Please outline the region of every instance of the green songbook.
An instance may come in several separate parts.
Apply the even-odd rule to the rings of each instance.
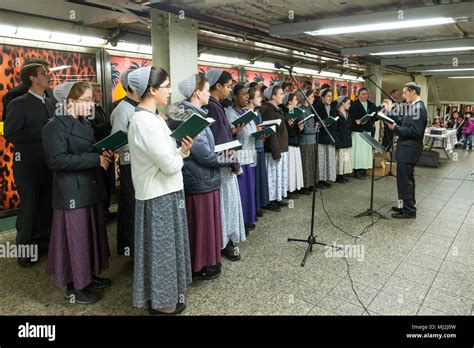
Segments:
[[[211,118],[205,118],[198,114],[194,113],[185,121],[178,126],[170,135],[170,136],[174,138],[178,141],[180,141],[187,136],[194,138],[207,127],[211,125],[215,120]]]
[[[368,122],[369,120],[373,118],[375,113],[370,113],[372,114],[367,114],[363,116],[360,120],[362,125],[363,124],[364,124]]]
[[[258,138],[263,135],[270,135],[276,133],[276,127],[274,124],[273,126],[267,127],[259,131],[252,133],[251,136]]]
[[[236,127],[241,124],[242,124],[246,125],[257,117],[257,114],[251,110],[250,110],[232,122],[230,123],[235,127]]]
[[[114,151],[120,148],[128,143],[128,138],[127,134],[120,130],[115,133],[108,136],[102,140],[92,145],[93,150],[100,153],[104,151]]]
[[[330,116],[323,120],[323,121],[326,127],[328,127],[336,123],[339,118],[339,116],[335,117],[335,118],[331,116]]]
[[[297,107],[296,107],[284,115],[285,119],[287,120],[296,119],[305,113],[304,111]]]

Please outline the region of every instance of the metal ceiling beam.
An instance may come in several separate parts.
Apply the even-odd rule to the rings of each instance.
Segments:
[[[326,29],[338,27],[343,27],[364,24],[373,24],[387,22],[391,22],[399,20],[399,10],[392,10],[358,15],[344,16],[293,23],[278,24],[270,26],[270,35],[284,38],[322,29]],[[451,17],[455,18],[459,17],[466,18],[467,16],[474,15],[474,6],[468,2],[458,3],[430,6],[403,9],[403,20],[427,19],[437,17]]]
[[[407,70],[409,72],[422,72],[427,70],[438,69],[459,69],[474,68],[474,64],[470,64],[472,65],[461,65],[454,67],[456,66],[450,65],[436,65],[418,66],[408,67]]]
[[[381,59],[381,65],[384,66],[396,65],[397,66],[414,66],[426,64],[427,65],[431,65],[442,64],[446,65],[451,64],[456,61],[453,59],[457,59],[457,64],[469,64],[474,63],[474,54],[463,54],[463,55],[452,53],[453,54],[445,55],[421,56],[413,57],[397,58],[393,58]]]
[[[443,48],[450,48],[464,46],[474,47],[474,38],[470,38],[468,39],[440,40],[436,41],[422,41],[418,42],[402,43],[381,45],[377,45],[361,47],[350,47],[342,49],[341,54],[344,56],[363,56],[368,55],[371,53],[389,52],[395,51],[418,50],[424,49]]]
[[[125,15],[122,13],[97,8],[93,8],[79,4],[71,3],[59,0],[43,0],[39,1],[17,0],[2,0],[0,3],[0,9],[18,13],[40,16],[46,18],[52,18],[59,20],[76,23],[86,26],[112,20],[117,20]],[[28,26],[28,21],[26,21],[24,26]]]
[[[445,76],[443,77],[450,76],[473,76],[474,78],[474,71],[457,71],[459,72],[454,71],[451,71],[447,72],[422,72],[420,73],[426,76],[436,76],[434,77],[441,76]]]
[[[275,40],[269,33],[258,29],[254,29],[243,25],[237,24],[221,19],[199,13],[185,8],[185,13],[186,17],[192,19],[216,25],[217,26],[226,28],[238,32],[247,34],[247,37],[252,36],[257,38]],[[178,15],[183,9],[163,3],[150,3],[149,7]],[[311,47],[323,52],[325,51],[334,55],[339,55],[340,51],[317,45],[311,45]],[[295,40],[286,40],[287,43],[301,47],[303,43]]]

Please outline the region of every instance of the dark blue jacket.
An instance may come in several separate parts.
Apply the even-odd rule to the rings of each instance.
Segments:
[[[219,168],[231,165],[223,161],[221,157],[217,155],[214,151],[215,146],[214,137],[209,127],[196,136],[190,151],[190,156],[184,159],[184,165],[182,169],[185,194],[200,194],[212,192],[220,188],[221,181]],[[193,113],[197,113],[204,117],[208,117],[204,109],[199,108],[184,100],[180,105],[180,110],[170,109],[168,115],[173,121],[168,123],[172,128],[176,128],[180,123],[186,119]]]

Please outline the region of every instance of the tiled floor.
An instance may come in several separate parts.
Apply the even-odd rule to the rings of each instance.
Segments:
[[[334,184],[332,188],[323,192],[324,205],[334,223],[350,235],[363,236],[356,242],[364,247],[363,259],[347,258],[352,280],[348,277],[346,260],[339,257],[327,257],[323,248],[317,246],[304,267],[299,266],[305,250],[303,245],[287,242],[287,237],[306,238],[309,232],[311,203],[311,197],[305,196],[291,202],[293,206],[278,213],[268,213],[258,222],[257,227],[240,247],[242,260],[235,263],[224,261],[223,274],[216,280],[195,282],[188,290],[186,315],[367,315],[365,307],[371,315],[472,315],[474,302],[474,176],[474,154],[458,151],[458,161],[444,159],[441,168],[416,168],[418,215],[416,220],[381,220],[363,233],[364,228],[373,221],[371,217],[356,219],[352,216],[368,208],[370,193],[370,180],[361,181],[353,180],[346,185]],[[52,279],[45,274],[45,258],[33,269],[21,269],[14,259],[0,259],[0,314],[41,315],[45,314],[100,315],[145,315],[147,310],[132,308],[132,283],[133,265],[130,259],[113,255],[110,259],[110,267],[105,274],[113,280],[113,287],[107,290],[102,300],[93,306],[71,305],[63,299],[63,290],[54,288]],[[332,226],[317,195],[316,232],[319,240],[331,244],[355,245],[355,239]],[[383,213],[387,212],[396,197],[395,178],[385,178],[376,182],[375,205]],[[115,225],[108,225],[111,249],[115,251]],[[14,240],[14,233],[4,233],[0,238],[1,243]]]

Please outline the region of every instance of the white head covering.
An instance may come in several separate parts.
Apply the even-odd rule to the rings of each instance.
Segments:
[[[223,69],[211,69],[207,71],[206,72],[205,76],[209,82],[210,86],[211,87],[215,85],[224,71]]]
[[[140,68],[134,70],[128,74],[128,83],[130,88],[141,98],[144,94],[148,85],[149,80],[152,66],[148,67],[144,67]]]
[[[342,102],[346,97],[347,99],[347,96],[343,95],[342,96],[338,96],[337,101],[337,106],[339,107]]]
[[[326,91],[330,90],[329,86],[328,88],[325,88],[320,91],[319,96],[323,97],[322,96],[325,91]]]
[[[62,103],[62,102],[66,101],[72,88],[77,81],[73,81],[75,82],[66,82],[58,85],[54,87],[53,94],[57,101]]]
[[[121,73],[120,80],[121,83],[124,89],[127,90],[129,86],[128,79],[128,75],[129,75],[131,71],[134,71],[130,69]]]
[[[290,93],[285,93],[283,101],[283,104],[286,105],[288,103],[289,99]]]
[[[271,86],[265,89],[263,93],[265,97],[269,100],[271,100],[271,97],[273,93],[273,89],[276,87],[281,87],[281,83],[280,82],[276,82]]]
[[[195,74],[192,74],[178,84],[178,89],[182,95],[183,94],[187,99],[191,97],[196,87],[196,78]]]

